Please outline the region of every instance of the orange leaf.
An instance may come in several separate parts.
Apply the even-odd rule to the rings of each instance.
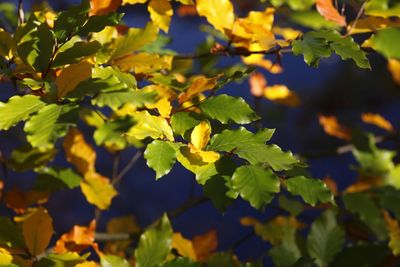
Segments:
[[[88,79],[91,77],[91,73],[92,65],[86,61],[82,61],[82,62],[75,64],[70,65],[62,70],[59,75],[56,79],[57,91],[59,98],[66,96],[70,92],[74,90],[79,83]]]
[[[47,247],[54,232],[52,223],[52,219],[48,213],[47,210],[42,207],[33,210],[33,212],[27,216],[22,217],[23,222],[22,225],[22,230],[25,241],[30,253],[33,255],[38,255],[44,252]]]
[[[78,253],[87,248],[91,246],[95,246],[95,233],[96,223],[93,219],[88,227],[75,225],[68,233],[63,234],[60,238],[56,243],[54,250],[57,253],[74,252]]]
[[[382,115],[371,113],[363,113],[361,116],[361,118],[364,123],[371,124],[386,130],[389,131],[389,132],[394,130],[394,128],[391,123],[381,116]]]
[[[195,261],[197,260],[197,258],[196,253],[194,249],[193,242],[190,240],[183,237],[181,233],[174,233],[172,239],[172,247],[176,249],[181,256],[187,257]]]
[[[323,128],[326,134],[342,139],[349,141],[351,139],[351,135],[349,129],[339,124],[336,117],[334,116],[327,116],[319,115],[319,122],[320,124]]]
[[[388,68],[392,75],[394,81],[399,85],[400,85],[400,60],[393,59],[389,59],[388,62]]]
[[[15,188],[10,191],[8,191],[5,195],[5,199],[7,206],[7,207],[11,208],[18,214],[25,212],[26,208],[34,204],[42,204],[47,202],[49,196],[48,192],[31,191],[23,192],[16,188]]]
[[[336,23],[341,26],[346,26],[346,20],[344,16],[340,15],[336,8],[333,5],[332,0],[316,0],[316,7],[318,12],[327,20],[332,21]]]
[[[202,262],[206,261],[209,257],[211,255],[215,252],[218,246],[217,232],[213,229],[201,235],[198,235],[193,238],[193,244],[195,252],[197,256],[198,261]]]
[[[338,190],[337,185],[335,181],[335,180],[328,176],[323,179],[323,181],[331,191],[332,192],[334,196],[338,195]]]
[[[122,0],[91,0],[90,3],[91,4],[90,15],[104,15],[117,10],[120,5],[122,4]]]
[[[196,6],[192,5],[180,5],[177,10],[177,14],[182,17],[185,16],[193,16],[197,15],[197,13]]]
[[[259,97],[263,96],[265,88],[266,88],[267,84],[267,82],[263,74],[258,72],[255,72],[250,75],[249,84],[250,82],[250,91],[253,96]]]
[[[85,140],[82,132],[75,128],[71,128],[64,140],[63,146],[66,154],[67,160],[76,167],[79,172],[83,175],[90,172],[94,172],[95,170],[96,153],[95,152],[91,145],[87,144]]]
[[[291,107],[295,107],[299,106],[301,102],[300,99],[297,94],[293,91],[289,90],[287,86],[283,85],[273,85],[267,87],[264,92],[264,97],[271,101],[284,105]]]
[[[190,86],[186,91],[179,96],[179,103],[183,103],[191,99],[195,96],[206,91],[213,89],[216,85],[218,80],[221,76],[217,76],[210,78],[208,78],[202,75],[196,77],[194,77]]]

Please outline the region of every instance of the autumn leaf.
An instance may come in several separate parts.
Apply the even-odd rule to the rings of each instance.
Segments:
[[[219,159],[220,155],[216,152],[212,151],[207,151],[203,150],[208,143],[210,139],[211,129],[211,127],[208,121],[203,121],[197,125],[193,130],[191,134],[191,142],[189,145],[190,150],[193,154],[197,154],[202,160],[203,161],[207,163],[211,163],[214,162]]]
[[[388,62],[388,69],[390,72],[392,76],[394,81],[399,85],[400,85],[400,60],[393,59],[389,59]]]
[[[71,128],[69,132],[64,139],[63,145],[67,160],[76,167],[79,172],[83,175],[90,173],[95,171],[96,154],[94,150],[91,145],[90,145],[85,141],[83,133],[79,130],[75,128]]]
[[[316,7],[318,12],[326,19],[334,22],[341,26],[346,26],[346,19],[344,16],[340,15],[336,8],[333,5],[333,1],[331,0],[316,0]]]
[[[132,5],[137,4],[142,4],[147,2],[149,0],[122,0],[122,4],[124,5],[128,4]]]
[[[9,251],[4,248],[1,248],[0,246],[0,266],[12,266],[11,263],[12,263],[13,257]]]
[[[92,66],[88,61],[83,61],[76,64],[72,64],[65,68],[64,68],[56,79],[57,92],[59,98],[66,96],[70,92],[74,90],[79,83],[88,79],[91,77],[91,70]]]
[[[38,255],[44,252],[47,247],[54,232],[52,221],[52,219],[45,208],[41,207],[32,210],[28,215],[21,216],[22,226],[22,230],[25,241],[27,246],[29,250],[32,255]]]
[[[235,17],[233,6],[230,0],[196,0],[196,8],[199,15],[206,17],[209,23],[213,25],[215,29],[220,30],[218,31],[224,32],[232,29]]]
[[[75,267],[98,267],[101,266],[96,263],[97,262],[91,261],[86,261],[88,262],[84,262],[76,265]]]
[[[117,195],[117,192],[111,184],[109,179],[97,173],[93,172],[85,174],[84,178],[80,185],[81,189],[87,200],[90,203],[102,210],[108,209],[111,204],[112,199]]]
[[[173,10],[169,0],[151,0],[148,6],[148,10],[150,14],[151,19],[154,23],[156,25],[165,32],[168,33],[170,23],[172,15],[173,15]]]
[[[192,240],[194,249],[197,257],[198,261],[202,262],[207,261],[207,260],[216,250],[218,246],[218,244],[217,231],[213,229],[205,233],[200,235],[196,235]]]
[[[42,204],[46,203],[50,194],[49,192],[29,191],[24,192],[20,190],[17,188],[13,188],[12,190],[8,191],[5,195],[5,199],[7,207],[12,208],[17,214],[21,214],[25,212],[27,207],[28,207],[34,204]]]
[[[400,227],[399,222],[395,219],[392,218],[390,214],[386,211],[383,212],[385,223],[386,221],[386,226],[388,230],[389,234],[389,246],[392,251],[393,255],[396,256],[400,255]]]
[[[344,126],[340,125],[335,116],[329,116],[319,115],[319,122],[320,124],[323,128],[326,134],[342,139],[349,141],[351,138],[350,130]]]
[[[394,131],[394,127],[393,126],[390,122],[380,115],[379,114],[369,113],[363,113],[361,116],[361,118],[364,123],[371,124],[390,132]]]
[[[207,77],[203,75],[198,75],[200,76],[196,76],[191,79],[191,84],[187,90],[183,93],[180,94],[178,99],[180,103],[183,103],[202,93],[206,91],[211,90],[217,85],[217,82],[221,75],[216,76],[211,78],[207,78]]]
[[[104,15],[117,10],[120,5],[122,4],[122,0],[90,0],[91,7],[90,11],[90,15]]]
[[[241,58],[243,62],[244,63],[248,65],[260,67],[264,69],[273,74],[283,73],[282,72],[283,70],[280,64],[276,62],[272,62],[271,60],[264,58],[264,55],[255,53],[248,56],[243,57]],[[258,50],[253,50],[255,51],[259,51],[262,49],[256,49]]]
[[[180,5],[177,10],[177,15],[181,17],[188,16],[193,16],[197,15],[197,13],[196,6],[192,5]]]
[[[197,260],[196,251],[195,253],[193,242],[190,240],[183,237],[181,233],[174,233],[172,237],[172,247],[176,249],[181,256],[190,258],[191,259],[195,261]]]
[[[291,107],[295,107],[299,106],[301,102],[300,99],[297,94],[293,91],[289,90],[287,86],[283,85],[274,85],[266,87],[264,93],[264,97],[271,101]]]
[[[253,96],[260,97],[264,95],[264,91],[267,85],[267,81],[262,73],[258,72],[253,72],[250,76],[249,82],[250,84],[250,92]]]
[[[95,235],[96,223],[93,219],[88,227],[75,225],[69,232],[62,235],[56,243],[54,250],[57,253],[64,253],[68,251],[71,252],[80,252],[95,244]]]

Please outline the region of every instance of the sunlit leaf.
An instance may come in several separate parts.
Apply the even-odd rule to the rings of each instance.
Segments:
[[[90,0],[91,5],[90,14],[93,15],[103,15],[117,10],[120,5],[122,4],[122,0],[105,0],[107,1],[101,0]]]
[[[366,123],[371,124],[386,130],[390,132],[394,130],[394,128],[392,124],[387,120],[385,118],[378,114],[370,113],[363,113],[361,116],[362,121]]]
[[[103,210],[108,209],[111,204],[112,200],[117,194],[117,192],[111,184],[109,179],[97,173],[87,173],[82,181],[80,185],[82,191],[86,198],[88,202]]]
[[[375,50],[382,54],[383,55],[387,58],[396,59],[400,59],[400,52],[398,48],[395,44],[396,43],[400,40],[400,28],[387,28],[385,29],[379,30],[376,34],[372,36],[368,44]]]
[[[101,267],[129,267],[131,266],[127,260],[118,256],[112,255],[101,255],[100,259]]]
[[[200,16],[204,16],[208,21],[211,24],[218,30],[222,32],[226,30],[230,30],[232,29],[235,17],[233,6],[230,0],[197,0],[196,5],[197,11]]]
[[[334,203],[333,195],[325,183],[318,179],[313,179],[302,176],[290,178],[286,181],[286,185],[289,192],[295,195],[300,195],[306,203],[311,204],[309,205],[315,206],[318,202],[327,203],[327,202]]]
[[[197,258],[193,243],[192,241],[183,237],[181,233],[174,233],[172,237],[172,248],[175,248],[181,256],[189,258],[195,261],[196,261]]]
[[[291,107],[295,107],[299,106],[301,101],[297,94],[293,91],[289,90],[287,86],[283,85],[274,85],[266,87],[263,93],[264,97],[271,101]]]
[[[173,10],[169,0],[150,0],[148,7],[148,10],[150,14],[150,17],[154,24],[167,33],[169,29],[169,25],[173,14]]]
[[[176,160],[176,153],[174,149],[170,146],[168,142],[159,140],[155,140],[150,144],[148,145],[144,153],[144,156],[147,161],[147,165],[151,168],[156,171],[156,179],[160,178],[165,175],[169,173]]]
[[[340,124],[335,116],[327,116],[319,115],[319,122],[323,128],[326,134],[342,139],[346,140],[350,140],[351,138],[350,132],[348,128],[345,127]]]
[[[75,225],[69,232],[62,235],[56,243],[54,251],[59,254],[68,252],[80,252],[85,249],[93,245],[95,240],[95,230],[96,224],[93,220],[88,227],[84,226]]]
[[[333,5],[333,4],[332,0],[316,0],[316,7],[318,12],[326,19],[334,22],[341,26],[345,26],[346,25],[346,21],[344,16],[340,15],[338,11]]]

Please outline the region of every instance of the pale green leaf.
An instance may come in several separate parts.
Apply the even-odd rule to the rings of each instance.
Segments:
[[[173,147],[170,146],[168,142],[159,140],[155,140],[148,145],[144,153],[144,156],[147,161],[147,165],[151,168],[156,172],[156,179],[158,179],[165,175],[169,173],[173,166],[176,160],[176,153]]]
[[[292,194],[301,196],[305,202],[313,206],[315,206],[318,202],[325,203],[329,202],[334,203],[333,195],[330,190],[325,183],[318,179],[313,179],[302,176],[296,176],[298,177],[289,178],[286,182],[287,190]]]

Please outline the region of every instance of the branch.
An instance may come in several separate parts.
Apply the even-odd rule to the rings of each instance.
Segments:
[[[131,159],[128,163],[123,169],[112,181],[112,185],[117,185],[121,180],[130,170],[136,163],[139,159],[142,156],[143,152],[142,150],[138,150],[134,156]]]
[[[24,17],[23,2],[24,1],[20,0],[18,2],[18,11],[17,9],[18,15],[18,26],[22,25],[24,22]]]

